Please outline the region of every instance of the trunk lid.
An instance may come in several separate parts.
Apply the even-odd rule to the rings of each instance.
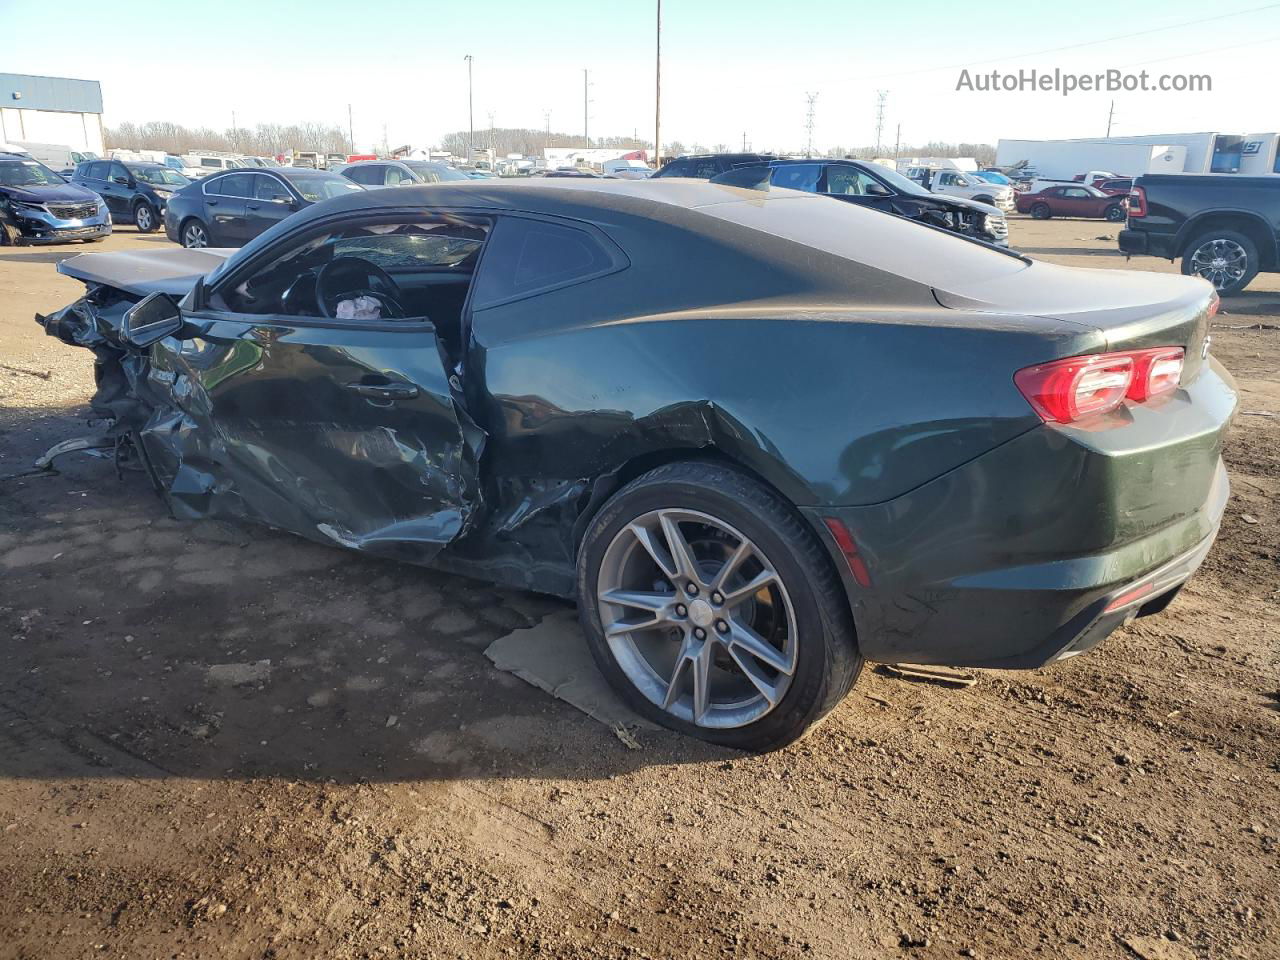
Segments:
[[[1206,281],[1196,278],[1137,271],[1065,267],[1036,261],[1030,269],[982,279],[981,283],[952,282],[947,290],[934,288],[935,297],[944,307],[982,312],[1056,319],[1095,328],[1106,341],[1097,352],[1128,350],[1162,346],[1181,346],[1186,350],[1181,383],[1188,384],[1200,373],[1204,360],[1213,289]]]

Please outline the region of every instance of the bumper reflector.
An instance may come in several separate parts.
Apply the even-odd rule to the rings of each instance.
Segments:
[[[823,521],[834,538],[844,558],[855,581],[863,588],[868,588],[872,585],[867,567],[860,555],[854,538],[842,521],[833,517],[824,517]]]

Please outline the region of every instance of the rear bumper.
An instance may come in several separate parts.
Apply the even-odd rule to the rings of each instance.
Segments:
[[[1160,234],[1154,234],[1144,230],[1124,229],[1118,234],[1118,245],[1121,252],[1130,256],[1150,255],[1172,260],[1175,255],[1173,249],[1173,237]]]
[[[1132,410],[1132,423],[1088,433],[1039,427],[896,499],[876,505],[806,510],[845,579],[863,656],[876,661],[1002,668],[1033,668],[1092,648],[1130,617],[1158,612],[1200,564],[1215,538],[1230,490],[1220,448],[1237,400],[1233,383],[1216,363],[1210,363],[1190,386],[1161,408]],[[822,518],[837,517],[852,534],[869,575],[870,587],[857,585]]]

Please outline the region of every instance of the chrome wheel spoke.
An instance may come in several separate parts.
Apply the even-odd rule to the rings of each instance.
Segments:
[[[767,586],[778,582],[777,574],[771,569],[766,567],[747,583],[733,590],[724,591],[724,606],[731,608],[754,595]]]
[[[781,683],[777,680],[770,680],[759,666],[751,657],[744,653],[741,647],[731,646],[729,652],[735,663],[741,671],[771,706],[776,706],[780,700],[785,689],[785,683]]]
[[[745,624],[731,621],[727,642],[728,650],[737,662],[740,653],[748,654],[782,674],[789,676],[794,672],[793,658],[778,649]]]
[[[671,594],[621,589],[613,589],[600,593],[600,599],[606,602],[637,609],[647,610],[656,613],[663,612],[672,602],[674,598]]]
[[[726,584],[741,565],[753,552],[753,547],[749,540],[743,539],[733,553],[725,562],[717,573],[711,585],[712,589],[724,592]]]
[[[627,528],[635,537],[668,579],[674,582],[679,576],[680,572],[667,549],[654,537],[653,532],[637,523],[631,523]]]
[[[710,705],[710,674],[712,645],[710,641],[696,639],[689,633],[685,638],[675,664],[662,705],[664,709],[670,709],[683,697],[686,687],[691,687],[691,711],[694,723],[702,725]]]
[[[701,583],[698,573],[697,563],[676,519],[667,512],[659,514],[659,520],[678,576],[695,583]]]

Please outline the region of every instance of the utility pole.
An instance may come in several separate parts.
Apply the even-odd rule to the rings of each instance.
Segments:
[[[468,101],[469,123],[469,139],[468,143],[469,151],[468,162],[474,153],[474,131],[473,108],[472,66],[473,60],[473,56],[469,54],[464,56],[468,69]]]
[[[742,141],[742,150],[744,153],[747,152],[747,134],[744,130]]]
[[[655,68],[655,126],[654,159],[655,168],[660,168],[661,164],[660,157],[661,152],[660,133],[661,79],[661,35],[662,7],[661,0],[657,0],[656,23]]]
[[[895,138],[894,159],[898,159],[900,150],[900,143],[901,125],[899,122],[897,129]]]
[[[808,106],[807,108],[806,123],[807,137],[806,158],[811,158],[813,154],[813,138],[814,116],[815,103],[818,93],[806,93]]]
[[[589,85],[588,74],[588,70],[584,68],[583,72],[584,78],[584,136],[586,148],[590,149],[588,106],[588,91]]]
[[[549,148],[550,132],[550,123],[551,111],[547,110],[544,110],[544,123],[545,127],[544,142],[544,158],[545,156],[545,150]]]
[[[1114,100],[1111,100],[1107,123],[1106,136],[1110,138],[1114,116]]]
[[[236,118],[236,114],[234,110],[231,112],[232,124],[232,147],[235,148],[238,141],[238,136]]]
[[[349,142],[350,152],[353,156],[355,154],[354,145],[352,111],[352,107],[350,103],[348,104]]]
[[[495,113],[489,110],[488,114],[490,138],[489,148],[491,153],[495,150]]]
[[[882,137],[886,100],[887,102],[888,91],[880,90],[877,94],[876,127],[876,157],[882,155]]]

